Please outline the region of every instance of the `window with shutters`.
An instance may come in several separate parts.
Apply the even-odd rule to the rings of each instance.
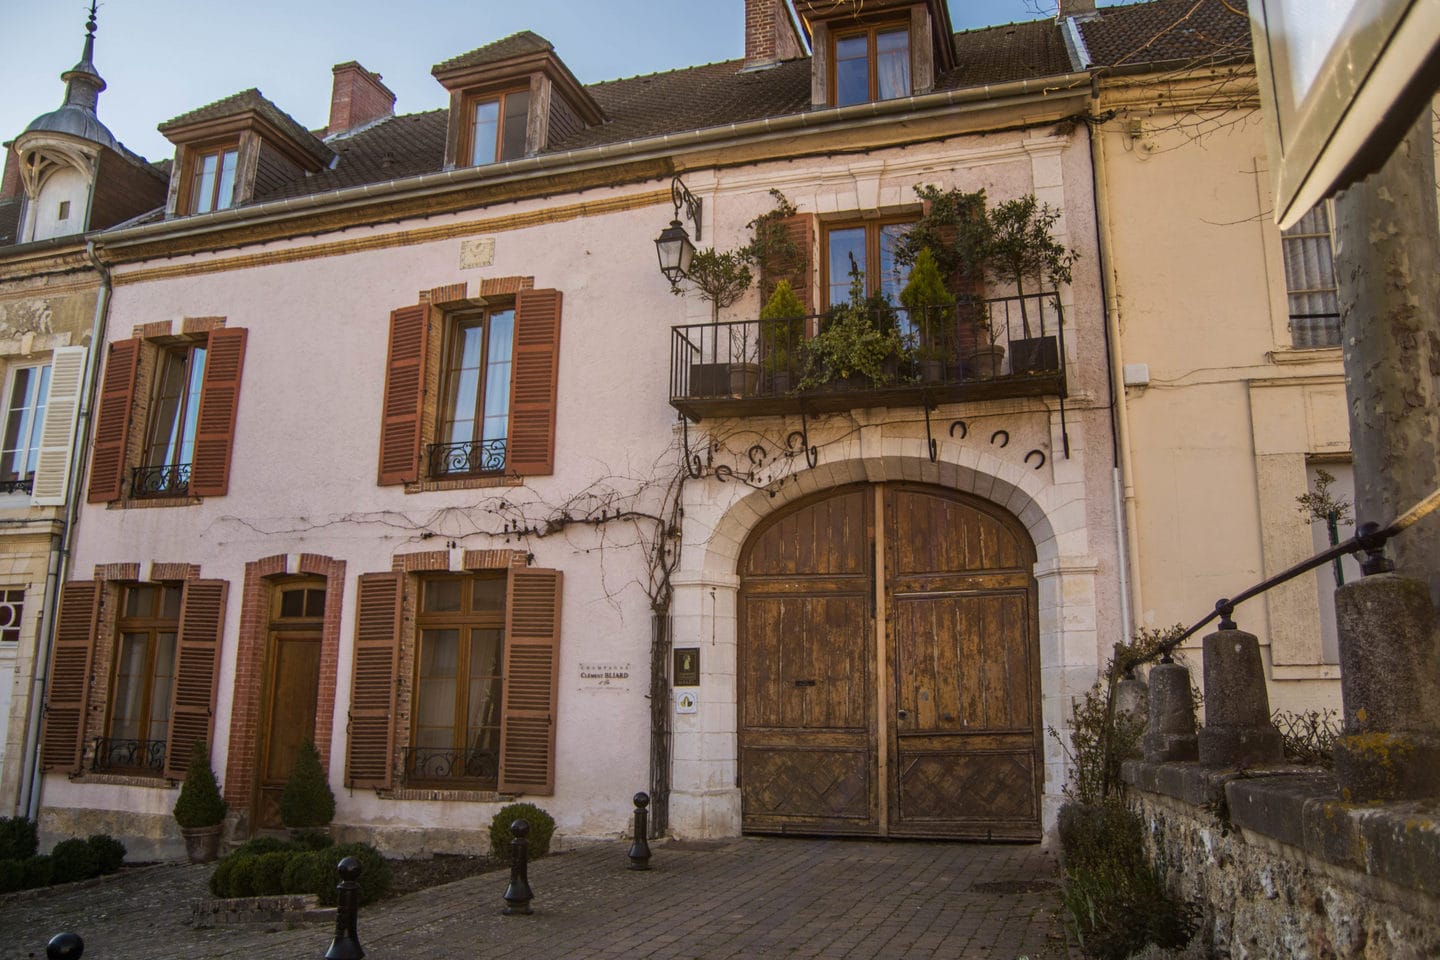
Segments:
[[[247,336],[245,329],[220,327],[202,335],[130,339],[110,343],[101,381],[88,495],[90,503],[145,498],[189,502],[189,498],[224,495],[228,491],[233,438]]]
[[[357,605],[357,629],[347,757],[347,780],[352,786],[429,788],[547,795],[553,791],[561,592],[560,571],[514,566],[508,570],[414,576],[401,573],[361,575]]]
[[[12,367],[6,378],[3,438],[0,442],[0,493],[28,493],[32,491],[36,464],[38,460],[51,371],[50,364]]]
[[[559,291],[530,289],[480,302],[463,299],[422,303],[392,311],[380,434],[378,484],[417,485],[413,488],[493,485],[520,477],[553,473],[561,301]]]
[[[61,593],[42,735],[42,764],[48,768],[175,780],[182,778],[196,744],[211,741],[215,692],[228,586],[223,580],[191,579],[155,582],[73,581],[65,583]]]

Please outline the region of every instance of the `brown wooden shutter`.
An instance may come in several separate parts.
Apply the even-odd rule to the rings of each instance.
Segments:
[[[111,343],[101,384],[95,425],[88,497],[89,503],[102,503],[121,498],[125,462],[125,454],[141,345],[141,339],[135,338]]]
[[[86,709],[101,585],[94,581],[71,581],[64,584],[60,600],[47,694],[41,747],[42,765],[46,768],[79,770],[81,766]]]
[[[378,481],[379,485],[392,485],[418,480],[422,402],[429,324],[427,305],[415,305],[392,311],[380,439]]]
[[[223,496],[227,493],[232,453],[233,439],[248,331],[242,328],[221,328],[209,334],[197,424],[189,493],[199,496]]]
[[[550,475],[553,471],[561,307],[563,297],[557,289],[521,290],[516,297],[516,320],[507,462],[507,471],[521,475]]]
[[[788,280],[797,296],[804,306],[807,314],[816,313],[815,282],[815,270],[816,219],[814,214],[804,213],[781,219],[777,222],[784,230],[787,236],[797,247],[799,254],[799,262],[792,271],[776,273],[763,269],[760,281],[762,304],[769,299],[780,280]]]
[[[184,582],[177,642],[177,657],[169,721],[169,733],[164,773],[167,778],[181,779],[185,776],[196,741],[211,743],[214,701],[217,683],[219,654],[223,635],[228,582],[223,580],[192,580]]]
[[[397,661],[401,618],[403,573],[376,573],[359,575],[356,611],[356,638],[347,748],[347,781],[350,786],[384,788],[391,784],[394,748],[394,712],[397,683]]]
[[[500,792],[545,795],[553,794],[560,631],[562,572],[537,568],[513,568],[508,577],[499,784]]]

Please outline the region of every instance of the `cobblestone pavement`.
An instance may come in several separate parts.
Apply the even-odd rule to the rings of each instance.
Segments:
[[[650,872],[627,871],[626,842],[592,844],[532,863],[529,876],[535,895],[532,917],[500,916],[507,872],[475,876],[362,909],[358,932],[370,960],[433,960],[467,958],[715,960],[722,958],[932,958],[1061,960],[1066,957],[1054,860],[1039,847],[844,840],[746,838],[727,842],[656,844]],[[189,924],[188,899],[204,895],[210,867],[175,864],[135,871],[86,885],[0,897],[0,960],[43,956],[47,937],[68,929],[83,935],[86,960],[162,960],[203,957],[320,959],[334,930],[326,924],[253,924],[194,929]]]

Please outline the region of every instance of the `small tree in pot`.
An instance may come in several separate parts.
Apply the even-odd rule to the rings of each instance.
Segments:
[[[295,761],[279,802],[279,811],[282,823],[294,834],[317,831],[328,826],[335,815],[335,800],[313,742],[307,737],[297,749]]]
[[[192,863],[207,863],[217,859],[222,826],[227,810],[210,763],[207,744],[198,740],[193,748],[189,765],[173,810],[173,814],[185,839],[187,855]]]
[[[805,309],[788,281],[782,279],[776,284],[775,291],[760,313],[760,338],[762,365],[774,393],[785,393],[790,390],[792,373],[796,368],[795,362],[803,340]]]
[[[850,294],[848,301],[832,307],[817,335],[806,341],[806,375],[799,385],[803,391],[839,382],[842,387],[859,388],[870,385],[884,386],[896,380],[899,356],[904,346],[898,333],[896,311],[883,294],[866,295],[864,274],[852,260]]]
[[[745,251],[718,252],[712,249],[694,253],[687,278],[703,299],[711,303],[714,334],[718,338],[720,312],[736,303],[752,283],[753,277],[749,268]],[[725,376],[729,379],[718,389],[705,390],[705,394],[728,392],[743,395],[753,394],[758,381],[759,367],[751,358],[746,325],[740,325],[738,329],[732,328],[728,334],[727,354],[722,364],[717,341],[715,345],[715,363],[722,366],[713,376]]]
[[[935,259],[929,248],[923,248],[917,257],[906,284],[899,297],[920,337],[915,351],[923,382],[938,382],[943,379],[946,362],[954,357],[958,346],[953,335],[955,298],[945,286]]]
[[[1040,202],[1031,194],[998,204],[988,212],[989,232],[986,261],[989,270],[1002,281],[1013,284],[1019,298],[1024,340],[1012,341],[1012,371],[1058,370],[1058,352],[1054,336],[1033,337],[1025,295],[1025,281],[1032,278],[1040,288],[1046,280],[1053,286],[1071,282],[1071,267],[1078,254],[1055,240],[1051,230],[1060,217],[1060,211]]]

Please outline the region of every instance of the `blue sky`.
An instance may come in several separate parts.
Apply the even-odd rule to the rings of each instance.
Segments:
[[[239,4],[214,0],[105,0],[100,4],[96,64],[109,87],[100,97],[99,116],[126,146],[154,160],[169,156],[173,149],[154,129],[159,122],[253,85],[309,129],[323,126],[328,117],[332,64],[353,59],[380,73],[397,96],[397,112],[415,112],[445,106],[444,91],[429,73],[431,65],[524,28],[544,35],[583,83],[735,58],[743,54],[743,0],[522,0],[352,0],[322,4],[307,0],[254,0]],[[0,61],[0,141],[13,140],[33,118],[60,105],[64,90],[58,75],[77,61],[82,48],[89,0],[0,0],[0,32],[6,50]],[[956,30],[1054,15],[1054,0],[949,0]]]

